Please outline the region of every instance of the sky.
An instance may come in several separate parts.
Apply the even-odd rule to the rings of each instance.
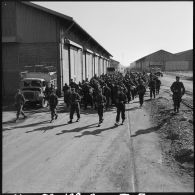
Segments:
[[[133,62],[147,55],[162,49],[171,53],[175,53],[191,49],[193,49],[193,1],[157,1],[159,2],[151,1],[111,1],[80,1],[76,2],[72,1],[58,1],[52,2],[53,1],[31,2],[34,3],[71,17],[114,57],[112,59],[119,61],[123,66],[128,66]]]

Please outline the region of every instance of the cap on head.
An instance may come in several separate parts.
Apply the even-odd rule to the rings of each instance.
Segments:
[[[176,78],[181,78],[178,76],[176,76]]]

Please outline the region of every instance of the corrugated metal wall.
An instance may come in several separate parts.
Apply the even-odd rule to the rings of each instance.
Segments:
[[[57,43],[29,43],[27,44],[18,44],[18,61],[21,67],[25,66],[26,65],[34,65],[38,64],[49,65],[55,66],[57,69],[57,64],[58,56],[57,51],[58,53],[57,47]]]
[[[16,6],[16,10],[17,18],[16,16],[17,29],[17,33],[18,41],[26,43],[27,42],[55,42],[57,41],[56,26],[56,19],[53,15],[46,13],[42,11],[29,6],[25,5],[21,3],[17,2]]]
[[[174,71],[187,70],[185,71],[189,70],[189,62],[187,61],[167,61],[165,65],[165,71]]]
[[[2,2],[1,7],[2,7],[1,11],[2,11],[1,15],[2,29],[1,27],[2,31],[2,38],[5,37],[16,37],[16,22],[15,17],[16,19],[16,13],[15,6],[16,2],[14,1],[4,1],[6,2]]]
[[[14,43],[3,43],[2,46],[2,66],[3,70],[16,70],[20,69],[20,67],[18,61],[18,44]]]

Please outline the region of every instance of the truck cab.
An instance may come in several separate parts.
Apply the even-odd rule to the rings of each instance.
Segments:
[[[51,83],[54,87],[54,89],[57,89],[57,76],[56,72],[43,72],[39,71],[37,72],[33,71],[29,72],[30,71],[25,71],[20,73],[21,79],[20,84],[20,88],[26,100],[26,103],[40,104],[42,108],[43,107],[46,107],[48,104],[47,97],[46,99],[45,92],[46,86],[50,87],[51,85]]]

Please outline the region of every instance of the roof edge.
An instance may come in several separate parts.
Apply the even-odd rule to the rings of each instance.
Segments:
[[[59,17],[66,19],[66,20],[73,21],[73,18],[71,17],[60,13],[44,7],[33,3],[32,2],[24,1],[19,1],[22,3],[27,5],[38,9],[46,12]]]

